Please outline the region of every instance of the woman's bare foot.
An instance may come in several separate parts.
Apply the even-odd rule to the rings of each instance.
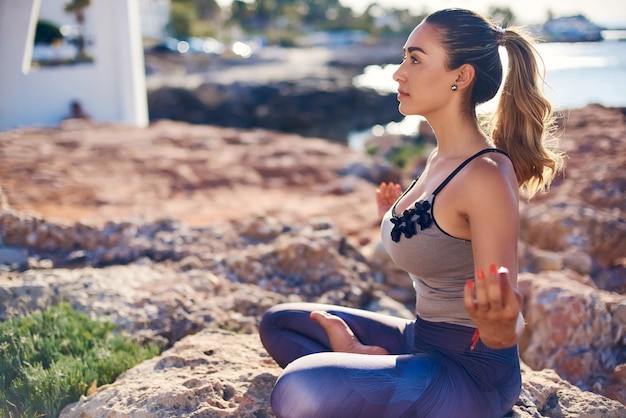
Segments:
[[[310,314],[310,318],[320,324],[327,334],[333,351],[351,353],[362,354],[385,355],[390,353],[380,346],[370,346],[364,345],[360,342],[346,323],[339,317],[323,311],[315,311]]]

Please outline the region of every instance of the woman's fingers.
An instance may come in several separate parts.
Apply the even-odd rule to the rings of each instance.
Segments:
[[[376,198],[379,210],[379,215],[382,216],[393,204],[401,194],[401,186],[390,182],[386,183],[382,182],[376,192]]]
[[[510,306],[515,306],[518,310],[520,306],[521,308],[522,297],[513,287],[510,280],[508,270],[504,267],[500,267],[498,273],[500,280],[501,291],[502,297],[502,302],[505,307]]]
[[[478,311],[501,310],[501,297],[499,289],[500,285],[495,281],[493,272],[490,270],[489,274],[486,274],[482,269],[478,269],[476,274],[475,293],[475,303]]]
[[[489,268],[488,274],[481,269],[477,269],[475,281],[469,281],[466,285],[464,297],[466,309],[484,312],[498,312],[511,305],[518,307],[519,301],[515,291],[512,288],[509,279],[509,271],[504,267],[497,268],[496,264],[492,264]]]
[[[488,346],[494,348],[509,347],[523,331],[523,317],[521,321],[521,327],[515,323],[520,321],[520,314],[521,300],[510,281],[509,272],[505,267],[498,268],[492,264],[486,274],[481,268],[477,270],[475,279],[467,280],[464,292],[464,304],[470,318],[480,331],[480,339]]]
[[[468,279],[465,286],[463,295],[464,303],[465,308],[469,315],[472,316],[476,310],[475,299],[475,283],[473,279]]]
[[[502,281],[508,281],[508,270],[502,266],[499,270],[494,263],[489,266],[489,276],[486,284],[489,303],[492,310],[502,310],[504,303]]]
[[[401,187],[399,184],[395,184],[391,182],[388,183],[382,182],[376,192],[378,196],[387,201],[391,200],[394,201],[401,193]]]

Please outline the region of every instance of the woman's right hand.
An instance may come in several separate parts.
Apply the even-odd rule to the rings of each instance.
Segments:
[[[379,187],[376,191],[376,198],[379,216],[382,218],[386,212],[387,212],[400,196],[402,193],[402,188],[400,184],[389,182],[388,183],[382,182]]]

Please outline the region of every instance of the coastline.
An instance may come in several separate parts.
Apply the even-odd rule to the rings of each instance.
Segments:
[[[401,61],[402,39],[392,39],[376,44],[360,45],[348,48],[269,48],[250,60],[209,62],[205,64],[189,64],[187,59],[148,55],[146,59],[152,69],[148,78],[150,119],[169,119],[236,127],[258,127],[292,132],[306,136],[320,136],[348,143],[351,135],[362,132],[374,126],[403,121],[401,116],[396,110],[395,91],[397,87],[392,78],[393,66],[388,63]],[[626,96],[611,80],[626,78],[626,42],[603,41],[580,43],[542,43],[537,46],[543,56],[547,74],[544,92],[556,110],[562,113],[594,104],[610,107],[626,107]],[[495,99],[481,105],[479,112],[492,111],[496,103]],[[163,63],[173,64],[172,60],[180,62],[173,67],[166,67]],[[320,107],[319,112],[310,112],[311,107]],[[312,118],[313,113],[322,117],[321,121]],[[382,96],[388,96],[389,100],[383,101]],[[329,98],[316,101],[325,95]],[[238,115],[234,119],[227,115]],[[181,66],[187,61],[188,67]]]

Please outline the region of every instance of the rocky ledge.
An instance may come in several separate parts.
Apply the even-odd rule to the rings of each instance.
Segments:
[[[107,318],[139,340],[157,341],[164,350],[160,356],[141,364],[62,411],[62,417],[218,417],[223,416],[272,417],[268,397],[279,370],[260,345],[256,327],[263,311],[278,302],[308,300],[348,305],[411,317],[410,285],[379,250],[373,193],[379,180],[404,178],[379,161],[328,141],[259,130],[235,130],[162,121],[144,129],[71,122],[53,130],[22,130],[0,133],[0,186],[0,321],[64,301],[95,318]],[[567,174],[555,183],[550,193],[523,204],[519,287],[524,295],[523,310],[529,326],[519,346],[524,366],[522,395],[508,417],[626,417],[626,256],[622,243],[626,241],[625,122],[622,110],[591,106],[565,114],[561,142],[568,155]]]

